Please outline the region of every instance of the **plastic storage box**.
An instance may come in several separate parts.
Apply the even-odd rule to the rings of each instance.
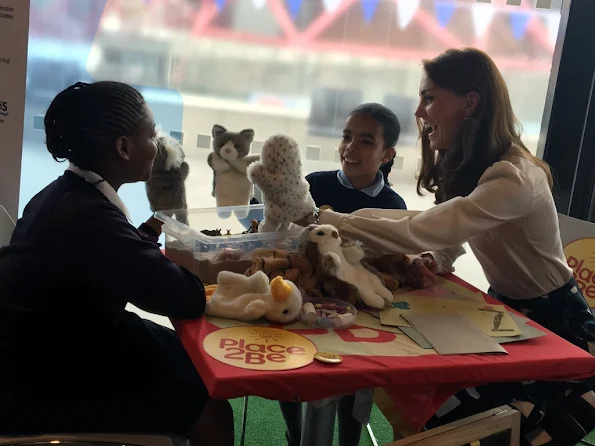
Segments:
[[[192,271],[206,284],[216,283],[217,275],[220,271],[225,270],[243,274],[251,265],[251,253],[257,249],[277,249],[295,252],[300,231],[257,233],[241,234],[250,228],[253,220],[261,221],[264,213],[264,205],[252,205],[235,207],[161,211],[155,212],[155,217],[164,223],[162,228],[165,236],[165,252],[170,259]],[[207,235],[202,231],[219,231],[222,235]]]

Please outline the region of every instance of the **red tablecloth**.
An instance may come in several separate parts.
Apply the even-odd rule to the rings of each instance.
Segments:
[[[595,357],[535,324],[531,323],[546,332],[546,336],[526,341],[506,344],[507,355],[464,355],[448,356],[430,355],[411,357],[361,356],[345,356],[341,366],[331,366],[316,362],[301,369],[286,371],[254,371],[237,368],[215,361],[203,351],[202,342],[205,336],[219,328],[204,319],[194,321],[174,323],[176,330],[213,398],[228,399],[246,396],[258,396],[273,400],[291,400],[312,401],[373,387],[384,387],[395,403],[408,419],[412,426],[421,427],[448,398],[461,389],[494,382],[510,382],[530,380],[560,380],[585,378],[595,374]],[[350,330],[342,330],[341,338],[349,343]],[[381,336],[403,336],[381,331]],[[307,329],[290,331],[298,333],[313,332]],[[460,279],[454,278],[458,283],[465,284]],[[354,338],[353,342],[363,342]]]

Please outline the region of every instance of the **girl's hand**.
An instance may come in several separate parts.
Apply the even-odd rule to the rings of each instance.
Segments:
[[[437,280],[438,267],[437,263],[430,254],[423,254],[423,255],[415,258],[412,263],[407,276],[407,280],[406,284],[414,288],[418,289],[431,287]]]
[[[163,222],[157,219],[153,216],[152,216],[144,223],[155,232],[158,238],[161,235],[162,231]]]

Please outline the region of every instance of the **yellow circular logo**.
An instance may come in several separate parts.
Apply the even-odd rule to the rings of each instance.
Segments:
[[[575,278],[578,284],[580,289],[589,302],[591,306],[595,306],[595,238],[587,238],[574,241],[570,243],[563,249],[569,266],[573,269]]]
[[[297,334],[284,330],[267,327],[231,327],[233,328],[222,329],[209,334],[203,341],[203,347],[209,356],[223,363],[244,369],[261,370],[289,370],[303,367],[312,363],[317,350],[314,344],[306,338]]]

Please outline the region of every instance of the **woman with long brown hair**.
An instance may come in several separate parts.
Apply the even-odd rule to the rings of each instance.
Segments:
[[[365,210],[345,215],[326,210],[307,217],[300,223],[332,224],[347,238],[360,240],[374,250],[422,254],[418,264],[422,275],[452,271],[453,261],[465,251],[460,246],[467,241],[481,265],[491,286],[490,293],[498,299],[583,349],[588,349],[587,343],[595,340],[595,320],[568,267],[560,238],[557,213],[551,190],[553,182],[548,164],[532,155],[522,141],[520,125],[513,112],[506,84],[494,62],[483,51],[470,48],[461,50],[451,49],[431,60],[424,60],[419,105],[415,113],[419,123],[423,160],[417,187],[419,194],[424,190],[435,194],[436,206],[424,212]],[[510,403],[513,398],[532,402],[521,411],[536,426],[543,415],[540,411],[542,401],[534,399],[553,395],[542,387],[529,389],[525,386],[509,385],[479,389],[480,398],[466,398],[474,404],[461,404],[449,416],[433,423],[444,422],[501,404]],[[592,411],[589,423],[582,429],[595,429],[595,412],[590,404],[582,405],[589,393],[586,385],[571,388],[576,395],[578,412]],[[565,392],[569,387],[560,386],[555,390]],[[565,440],[576,437],[565,431]]]

